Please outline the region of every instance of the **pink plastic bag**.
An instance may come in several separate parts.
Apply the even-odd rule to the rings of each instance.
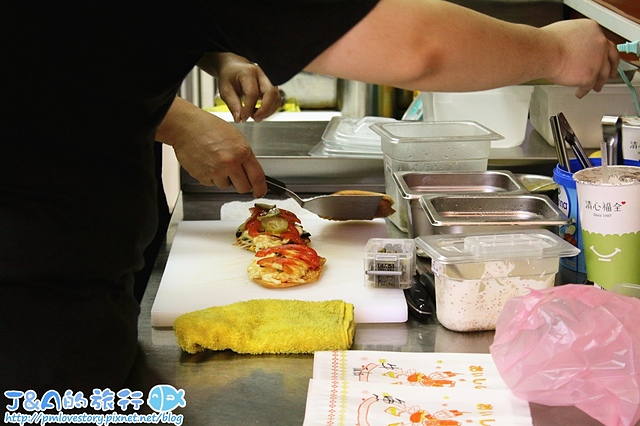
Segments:
[[[635,425],[640,419],[640,299],[620,295],[586,285],[570,284],[530,293],[507,301],[497,321],[495,336],[490,352],[501,375],[515,395],[530,402],[551,406],[575,406],[607,426]]]

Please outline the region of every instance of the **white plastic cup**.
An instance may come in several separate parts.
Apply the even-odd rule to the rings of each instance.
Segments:
[[[574,172],[576,184],[580,220],[586,267],[587,279],[599,287],[608,290],[620,283],[640,284],[640,167],[628,166],[607,166],[609,178],[607,182],[603,182],[603,167],[593,167]]]

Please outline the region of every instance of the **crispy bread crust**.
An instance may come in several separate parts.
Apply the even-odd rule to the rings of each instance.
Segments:
[[[396,212],[392,207],[394,203],[394,201],[389,195],[382,193],[373,192],[360,190],[343,190],[334,193],[333,195],[381,195],[382,197],[379,205],[374,217],[378,218],[382,218],[387,217]]]

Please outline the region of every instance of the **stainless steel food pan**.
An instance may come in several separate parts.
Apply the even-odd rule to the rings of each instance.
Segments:
[[[409,237],[413,238],[419,235],[414,232],[416,227],[413,220],[424,221],[424,213],[419,201],[423,195],[481,193],[524,194],[529,192],[522,182],[510,171],[494,170],[492,171],[482,171],[420,172],[412,171],[394,172],[393,177],[402,199],[396,201],[399,214],[407,217]]]
[[[558,227],[569,223],[569,219],[551,200],[548,196],[537,194],[515,194],[509,195],[489,194],[421,196],[420,201],[424,215],[424,219],[417,222],[415,232],[419,235],[471,233],[541,228],[556,232]]]

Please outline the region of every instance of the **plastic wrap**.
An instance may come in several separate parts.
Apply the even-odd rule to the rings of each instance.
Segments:
[[[533,290],[528,295],[511,298],[505,305],[497,320],[495,336],[490,351],[500,373],[515,395],[530,402],[553,406],[575,406],[607,426],[635,425],[640,419],[640,299],[617,294],[586,285],[571,284],[538,291]]]

